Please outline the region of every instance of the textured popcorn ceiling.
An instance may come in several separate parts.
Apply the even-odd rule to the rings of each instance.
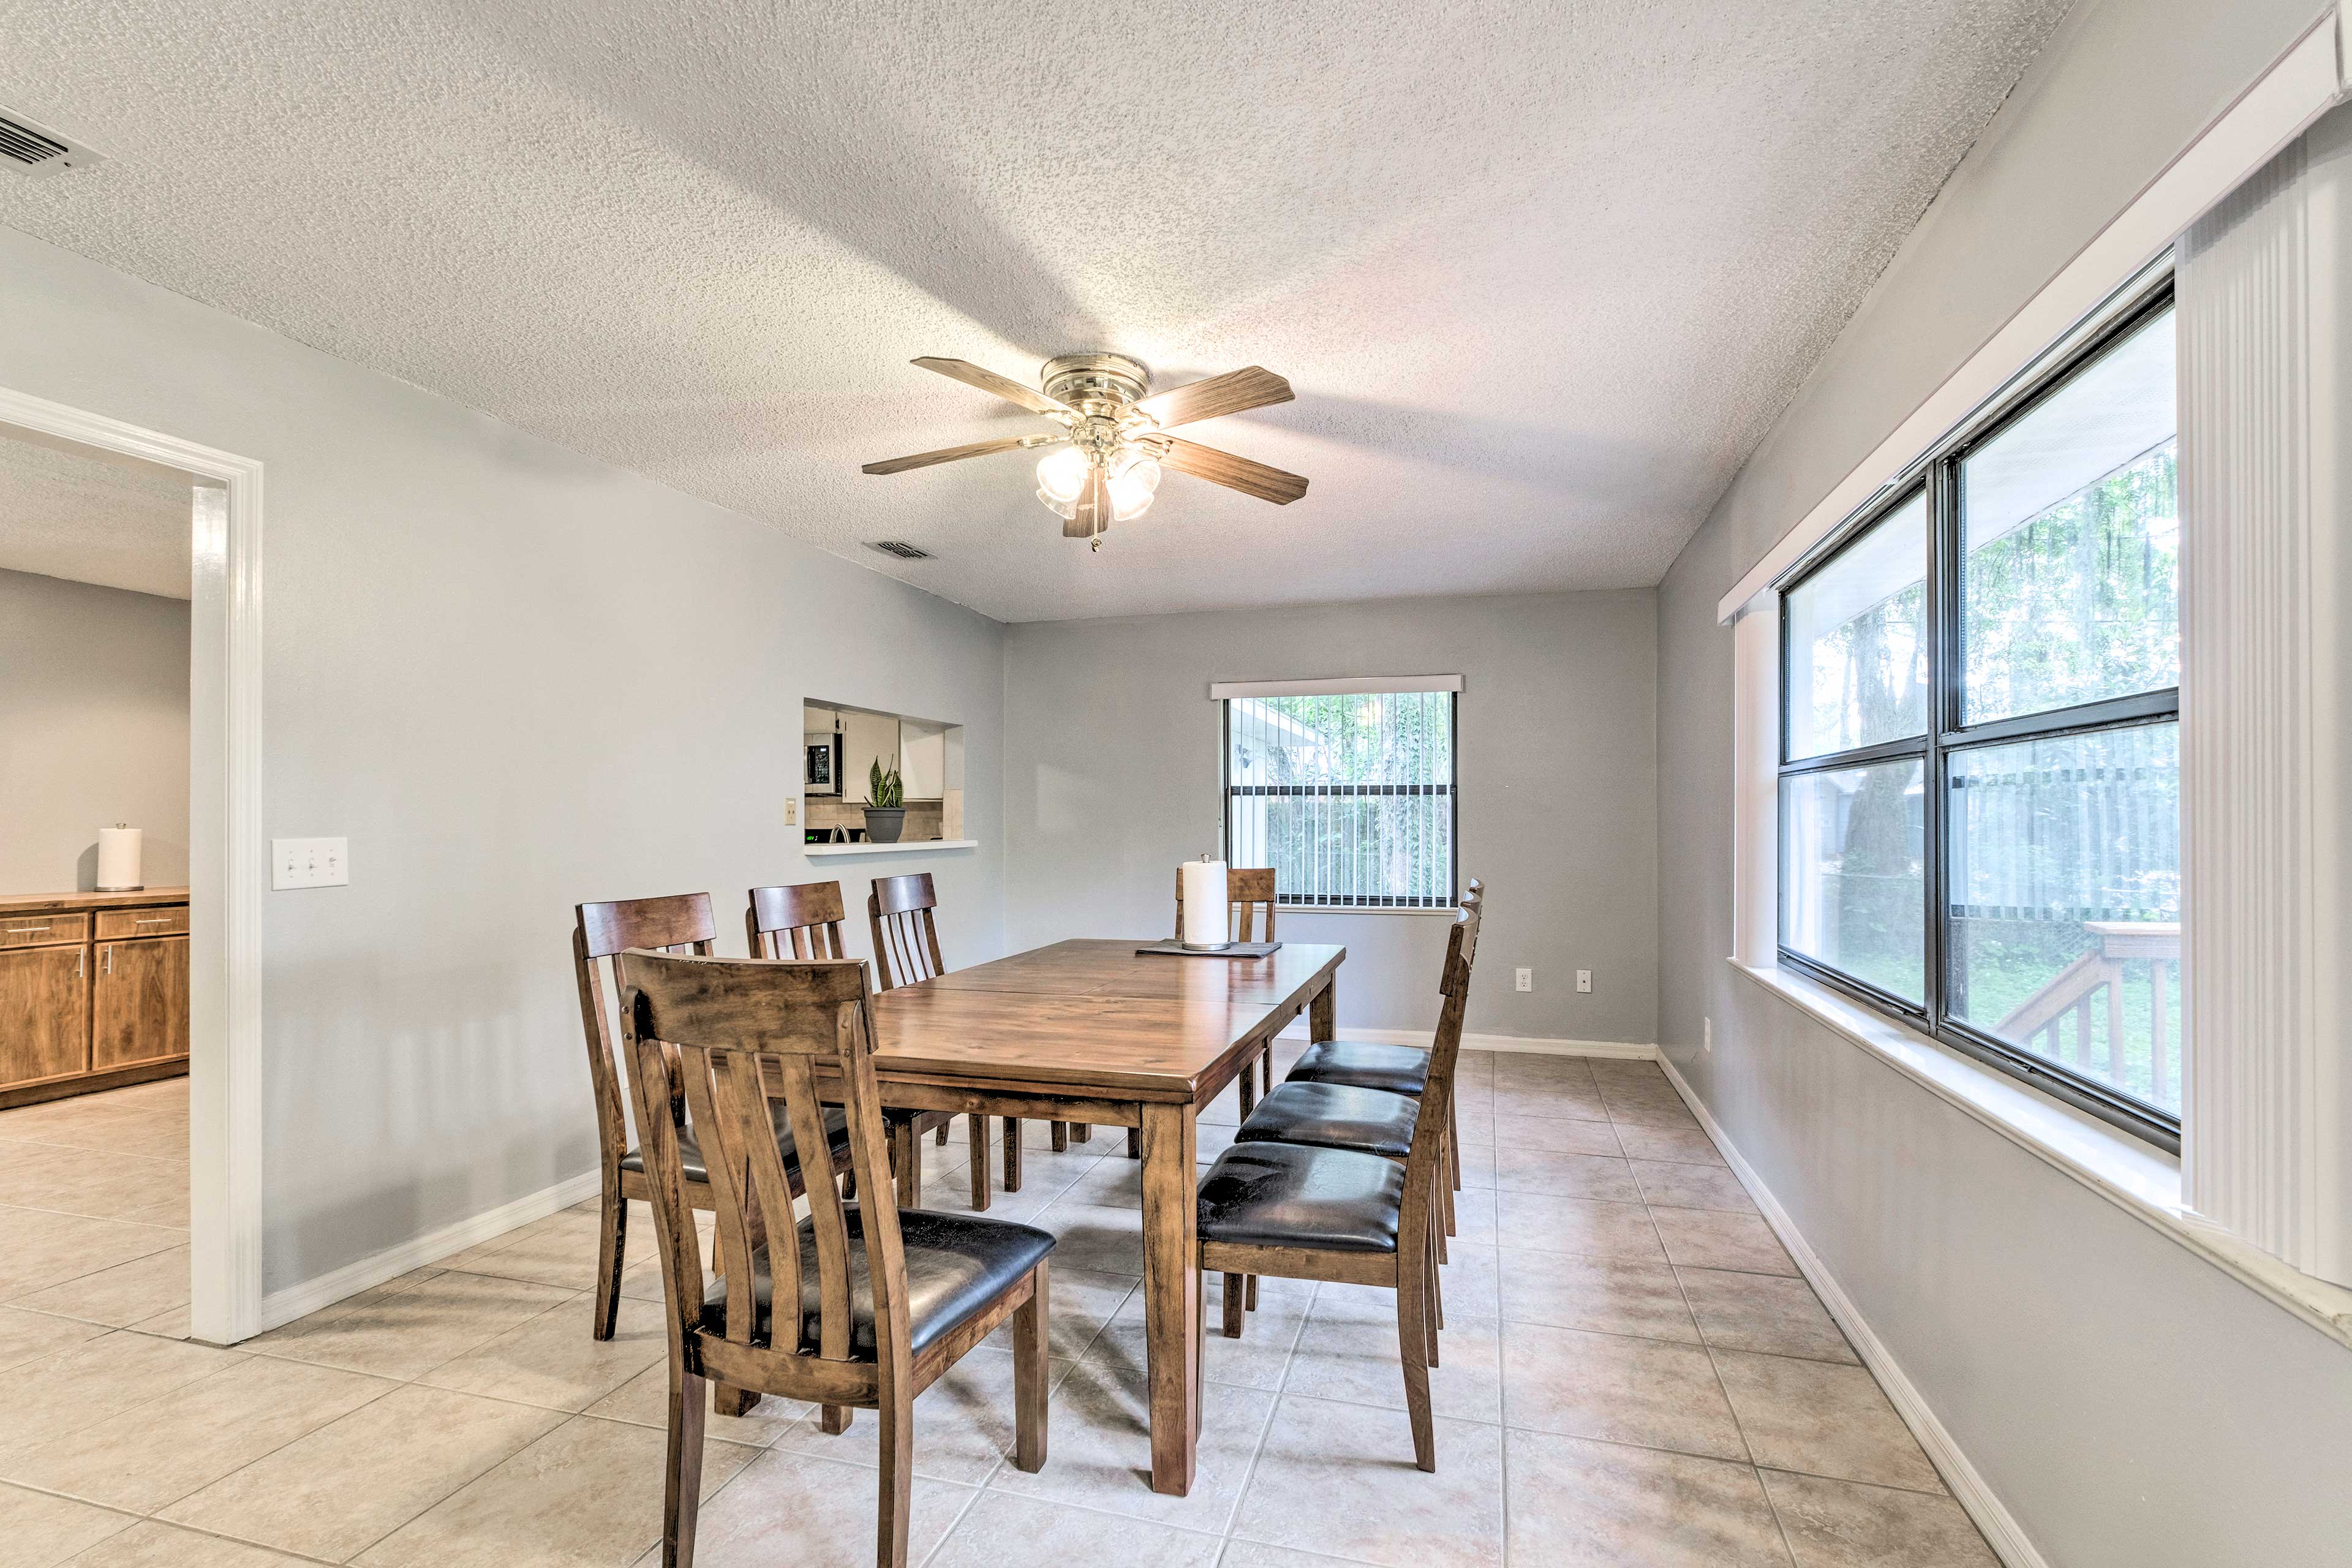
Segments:
[[[186,600],[192,593],[193,482],[185,476],[145,462],[28,438],[0,426],[0,568]]]
[[[1654,584],[1840,327],[2063,10],[2063,0],[1773,0],[1769,3],[1047,4],[722,1],[688,5],[418,0],[405,6],[0,1],[0,102],[89,140],[110,163],[41,182],[0,175],[0,221],[490,413],[1008,620],[1369,596]],[[1187,435],[1309,476],[1310,495],[1283,509],[1171,474],[1153,510],[1089,555],[1032,496],[1031,460],[1006,455],[883,479],[857,474],[862,461],[1044,426],[905,362],[920,353],[967,358],[1026,381],[1045,356],[1094,348],[1136,354],[1164,386],[1255,362],[1290,377],[1297,403],[1194,426]],[[861,547],[879,537],[914,541],[940,558],[902,564]]]

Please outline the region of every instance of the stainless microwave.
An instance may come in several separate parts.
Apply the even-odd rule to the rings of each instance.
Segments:
[[[843,792],[844,735],[835,732],[828,736],[821,733],[807,736],[804,750],[803,793],[808,795],[839,796]]]

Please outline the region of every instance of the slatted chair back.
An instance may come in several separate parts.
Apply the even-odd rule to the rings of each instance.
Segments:
[[[702,1272],[677,1138],[688,1121],[723,1153],[708,1163],[722,1256],[748,1259],[752,1247],[767,1239],[772,1293],[769,1355],[796,1356],[813,1337],[821,1361],[852,1360],[852,1288],[847,1210],[833,1183],[816,1180],[805,1187],[818,1279],[816,1331],[812,1337],[799,1310],[804,1286],[793,1190],[772,1135],[770,1100],[782,1100],[799,1148],[827,1147],[817,1071],[835,1068],[848,1120],[854,1172],[861,1192],[888,1194],[891,1177],[871,1056],[868,984],[864,964],[856,960],[788,962],[719,959],[630,952],[619,961],[624,1028],[636,1064],[637,1100],[673,1347],[694,1370],[705,1364]],[[904,1257],[895,1204],[862,1205],[857,1215],[872,1284],[877,1359],[903,1375],[909,1361]],[[727,1341],[749,1344],[750,1290],[731,1296]]]
[[[845,913],[838,881],[751,889],[746,918],[748,950],[754,957],[772,959],[838,959],[847,957],[842,935]]]
[[[868,900],[869,924],[880,989],[892,989],[938,976],[944,969],[935,927],[936,896],[930,873],[874,879]]]
[[[1417,1207],[1431,1191],[1444,1154],[1444,1134],[1451,1124],[1450,1107],[1483,906],[1483,891],[1475,881],[1460,900],[1461,908],[1449,931],[1448,948],[1441,980],[1442,1012],[1433,1043],[1426,1086],[1419,1100],[1411,1143],[1405,1187],[1407,1217],[1418,1220],[1425,1212]]]
[[[1232,940],[1244,942],[1276,941],[1276,870],[1271,868],[1229,868],[1228,877]],[[1177,939],[1181,940],[1182,868],[1177,870]],[[1255,916],[1263,909],[1264,935],[1255,936]]]
[[[605,1166],[615,1167],[630,1146],[625,1093],[622,1085],[608,981],[616,955],[634,947],[709,954],[717,932],[711,902],[706,892],[575,905],[574,963]]]

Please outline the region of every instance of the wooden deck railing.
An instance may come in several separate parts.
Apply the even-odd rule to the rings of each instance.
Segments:
[[[2172,1094],[2168,1050],[2169,973],[2167,964],[2180,955],[2180,928],[2177,922],[2089,921],[2084,927],[2098,942],[1995,1026],[1994,1033],[2054,1060],[2097,1071],[2108,1081],[2124,1086],[2126,962],[2145,959],[2151,1006],[2150,1100],[2168,1104]],[[2093,1002],[2103,986],[2106,994],[2106,1060],[2095,1068],[2091,1061]],[[2075,1020],[2070,1043],[2063,1026],[2070,1015]]]

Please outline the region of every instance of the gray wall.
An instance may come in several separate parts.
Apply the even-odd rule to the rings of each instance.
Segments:
[[[693,889],[716,896],[723,952],[742,952],[740,913],[749,884],[840,876],[854,900],[873,870],[937,872],[951,963],[995,955],[1002,941],[1002,634],[996,624],[717,508],[535,439],[470,410],[6,230],[0,233],[0,384],[265,462],[265,823],[270,836],[348,835],[352,886],[267,894],[265,919],[265,1279],[276,1290],[593,1168],[595,1133],[567,944],[574,901]],[[965,723],[970,753],[969,830],[980,849],[847,862],[808,861],[780,810],[800,780],[800,706],[812,695]]]
[[[1024,625],[1006,628],[1005,802],[1007,942],[1015,947],[1106,931],[1169,935],[1175,865],[1218,846],[1220,717],[1206,690],[1213,680],[1459,673],[1465,682],[1459,708],[1461,871],[1487,884],[1490,913],[1465,1026],[1475,1033],[1645,1043],[1654,1039],[1654,595],[1642,590],[1527,596],[1446,598]],[[1433,1028],[1446,921],[1431,914],[1284,914],[1286,940],[1344,942],[1350,952],[1339,985],[1339,1021],[1358,1027]],[[1510,972],[1521,964],[1535,969],[1535,991],[1515,994]],[[1575,969],[1594,971],[1593,993],[1573,992]]]
[[[95,887],[97,829],[121,821],[143,829],[142,877],[148,886],[179,885],[186,880],[189,808],[189,607],[188,602],[0,569],[0,894],[87,890]]]
[[[2352,1449],[2352,1353],[1731,971],[1731,633],[1715,624],[1715,602],[1762,552],[2050,277],[2315,16],[2313,0],[2114,0],[2078,8],[2039,58],[1808,384],[1670,572],[1660,592],[1660,1040],[1962,1447],[2055,1568],[2342,1563],[2352,1529],[2341,1458]],[[1700,1052],[1703,1019],[1713,1018],[1715,1050]]]

